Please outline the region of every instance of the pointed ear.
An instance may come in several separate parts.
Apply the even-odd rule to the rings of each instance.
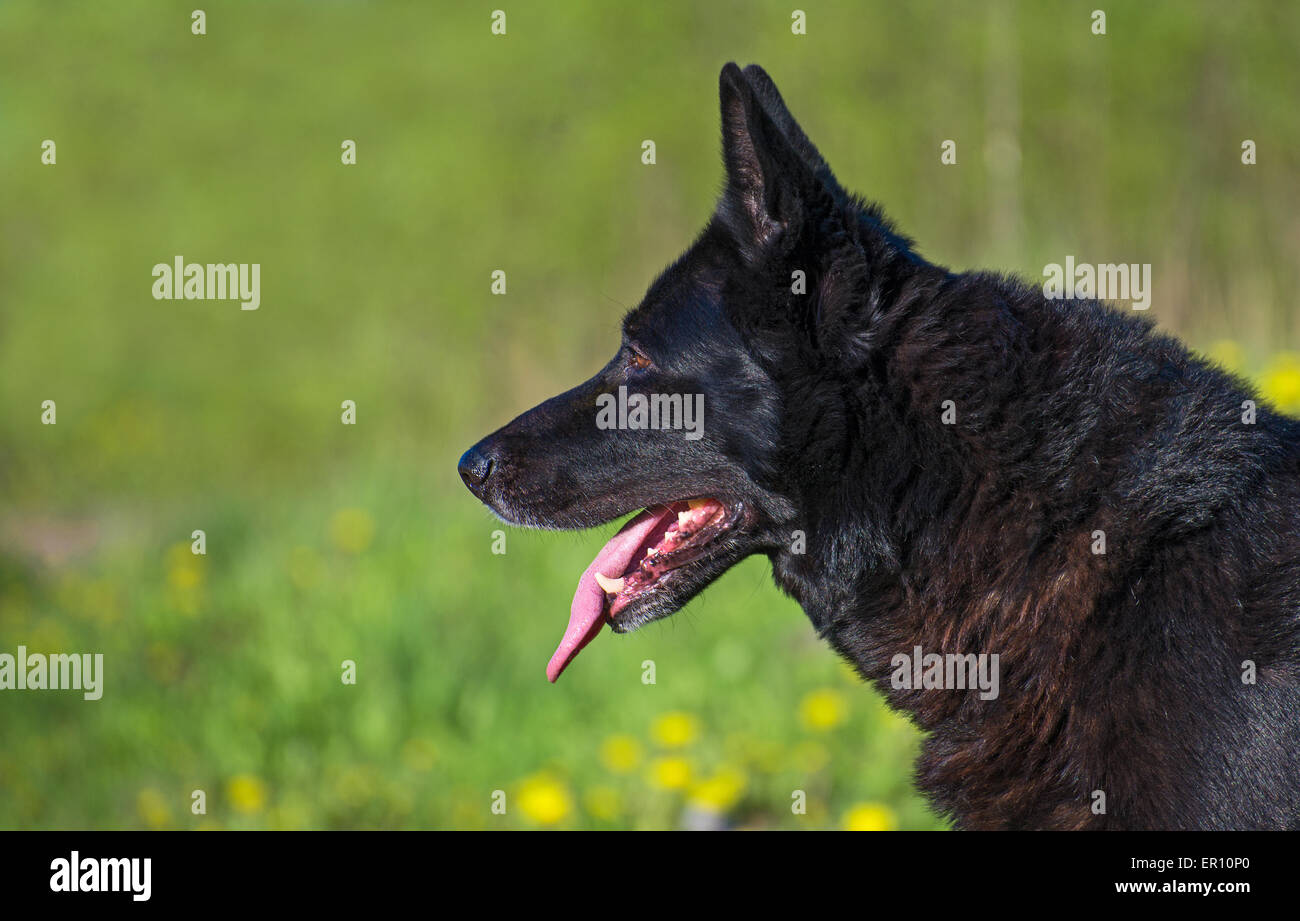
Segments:
[[[839,185],[828,165],[818,150],[808,138],[789,110],[774,82],[760,66],[752,64],[744,68],[743,74],[767,114],[804,163],[812,172],[837,202],[842,202],[849,197]]]
[[[723,218],[736,234],[741,245],[753,257],[781,240],[796,240],[811,206],[826,204],[830,195],[766,111],[754,88],[735,63],[728,63],[720,74],[720,97],[724,158],[727,174],[727,186],[720,208]]]

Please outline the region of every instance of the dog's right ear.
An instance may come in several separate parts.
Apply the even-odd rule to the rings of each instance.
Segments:
[[[728,62],[720,74],[720,98],[724,159],[728,181],[719,210],[723,221],[730,227],[747,258],[754,263],[782,242],[793,245],[812,209],[831,206],[830,194],[763,107],[754,88],[737,65]]]

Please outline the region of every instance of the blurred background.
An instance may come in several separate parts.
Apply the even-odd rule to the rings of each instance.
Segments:
[[[1294,300],[1300,233],[1299,5],[1268,1],[1106,3],[1106,35],[1093,35],[1090,2],[802,2],[808,34],[791,34],[791,3],[521,3],[209,2],[206,36],[191,35],[193,1],[59,4],[6,0],[0,21],[0,652],[103,652],[106,675],[101,701],[70,692],[0,692],[0,828],[943,828],[909,783],[919,736],[816,639],[801,609],[774,589],[766,562],[748,560],[673,619],[628,637],[601,636],[554,687],[543,677],[579,575],[613,527],[583,534],[507,533],[505,554],[491,552],[496,522],[459,484],[454,462],[469,444],[543,398],[587,377],[613,354],[621,315],[708,219],[721,179],[716,83],[723,62],[762,63],[844,184],[879,201],[929,258],[957,269],[992,267],[1041,281],[1044,264],[1065,260],[1153,264],[1152,320],[1260,385],[1286,411],[1300,411],[1300,323]],[[191,261],[261,263],[261,310],[243,313],[235,302],[153,300],[151,267],[180,255]],[[57,166],[41,165],[42,140],[57,141]],[[340,425],[341,401],[356,401],[357,425]],[[490,34],[492,9],[506,9],[506,35]],[[342,140],[357,141],[357,165],[340,163]],[[57,402],[57,425],[40,425],[42,401]],[[206,531],[207,555],[190,553],[192,530]],[[940,165],[944,140],[957,141],[957,164]],[[507,294],[489,292],[495,269],[507,272]],[[341,683],[342,660],[356,661],[357,684]],[[1256,142],[1258,164],[1242,165],[1243,140]],[[206,792],[207,814],[191,813],[191,791]],[[656,141],[657,163],[641,163],[642,140]],[[643,661],[654,660],[657,684],[642,684]]]

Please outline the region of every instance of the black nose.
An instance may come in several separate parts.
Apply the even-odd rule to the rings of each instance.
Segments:
[[[496,458],[486,451],[479,445],[475,445],[463,454],[458,463],[458,471],[467,488],[477,496],[480,496],[489,478],[496,467]]]

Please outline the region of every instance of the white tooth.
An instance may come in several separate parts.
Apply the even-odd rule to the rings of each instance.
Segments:
[[[679,529],[687,526],[690,522],[692,517],[690,511],[679,512],[678,517],[678,525]]]
[[[608,593],[616,594],[624,588],[625,578],[612,579],[596,572],[595,577],[597,582],[604,591]]]

